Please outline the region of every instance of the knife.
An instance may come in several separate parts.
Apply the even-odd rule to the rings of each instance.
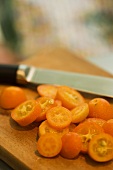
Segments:
[[[83,74],[71,72],[54,70],[48,69],[38,68],[30,66],[24,65],[7,65],[1,64],[0,67],[0,83],[14,84],[29,86],[29,87],[35,85],[33,86],[37,86],[40,84],[47,84],[62,85],[66,85],[76,89],[77,90],[81,92],[89,93],[113,98],[113,79],[105,77],[88,75],[89,74]]]

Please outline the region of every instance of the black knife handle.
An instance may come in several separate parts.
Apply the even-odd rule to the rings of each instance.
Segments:
[[[16,84],[16,76],[18,68],[18,65],[8,65],[0,64],[0,83],[3,84],[14,84],[12,85]]]

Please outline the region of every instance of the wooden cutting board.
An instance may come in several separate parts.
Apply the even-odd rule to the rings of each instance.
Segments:
[[[11,119],[10,115],[10,111],[5,111],[2,109],[0,109],[0,158],[3,160],[13,168],[17,170],[21,170],[20,169],[24,170],[28,169],[37,170],[67,170],[65,169],[72,170],[95,170],[95,168],[99,170],[112,170],[113,168],[113,161],[112,161],[105,163],[98,163],[94,161],[90,158],[81,154],[75,159],[71,160],[65,159],[60,156],[55,157],[50,159],[41,157],[38,153],[36,149],[37,135],[38,129],[38,125],[34,123],[31,125],[27,127],[21,127]],[[54,69],[52,68],[58,69],[62,69],[62,70],[79,72],[99,75],[113,77],[110,74],[102,70],[95,66],[91,65],[85,61],[80,59],[69,52],[63,49],[55,50],[57,49],[47,49],[36,56],[32,58],[22,62],[22,63],[26,64],[33,65],[40,67]],[[25,91],[28,99],[36,98],[37,96],[37,92],[30,89],[26,89],[24,88]],[[92,95],[89,95],[84,93],[84,97],[88,100],[97,96]],[[0,91],[7,86],[0,85]],[[112,104],[113,104],[113,100],[109,99]],[[56,64],[56,56],[58,61]]]

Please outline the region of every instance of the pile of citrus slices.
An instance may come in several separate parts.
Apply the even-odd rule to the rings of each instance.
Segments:
[[[87,102],[84,97],[79,92],[72,88],[67,86],[42,85],[38,85],[37,90],[39,97],[36,99],[27,99],[23,89],[19,87],[13,86],[8,87],[3,90],[0,95],[0,106],[4,109],[12,109],[11,114],[11,118],[15,121],[21,126],[25,126],[29,125],[34,122],[37,122],[38,132],[39,137],[37,141],[36,149],[38,150],[39,154],[43,156],[48,158],[53,157],[60,155],[65,158],[70,159],[76,158],[80,153],[87,154],[94,160],[98,162],[104,162],[109,161],[113,159],[113,107],[106,99],[102,98],[94,98]]]

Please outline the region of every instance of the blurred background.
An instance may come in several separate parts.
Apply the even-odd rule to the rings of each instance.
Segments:
[[[0,63],[14,63],[17,61],[23,60],[37,53],[41,49],[48,46],[58,46],[65,47],[87,60],[95,64],[113,74],[113,0],[64,0],[0,0],[0,59]],[[5,57],[7,55],[10,57]]]

